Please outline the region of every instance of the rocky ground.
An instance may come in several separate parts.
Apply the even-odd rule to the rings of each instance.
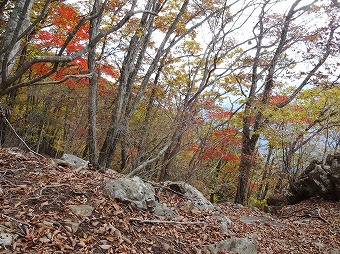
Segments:
[[[250,238],[257,244],[259,253],[340,253],[340,202],[313,201],[309,200],[293,206],[287,206],[275,217],[256,209],[230,204],[218,205],[233,222],[228,231],[223,233],[213,216],[211,211],[199,210],[189,206],[186,198],[158,184],[153,184],[161,203],[165,203],[180,216],[172,219],[155,216],[152,212],[138,209],[129,204],[123,204],[104,195],[103,187],[108,180],[121,177],[118,173],[100,172],[88,169],[75,169],[66,165],[58,165],[50,160],[16,150],[0,149],[0,253],[152,253],[205,253],[201,247],[232,237]]]

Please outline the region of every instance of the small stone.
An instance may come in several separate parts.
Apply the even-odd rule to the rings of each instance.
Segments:
[[[8,233],[0,233],[0,245],[4,246],[8,246],[12,245],[13,241],[16,237],[16,235]]]
[[[81,223],[79,222],[69,221],[65,221],[64,224],[65,224],[70,227],[70,228],[73,233],[77,232],[78,229]]]
[[[257,252],[257,246],[250,240],[246,238],[231,238],[224,240],[214,244],[208,245],[203,247],[203,253],[207,253],[216,254],[225,252],[229,253],[230,252],[234,253],[251,254],[256,254]]]
[[[89,205],[69,205],[68,208],[75,214],[80,216],[87,217],[91,216],[94,209],[95,208]]]

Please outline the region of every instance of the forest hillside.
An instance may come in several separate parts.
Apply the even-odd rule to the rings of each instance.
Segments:
[[[299,178],[304,170],[314,158],[324,165],[328,154],[338,154],[340,146],[340,88],[339,84],[340,34],[340,7],[338,1],[330,0],[315,1],[297,0],[203,0],[98,0],[62,1],[40,0],[0,0],[0,135],[1,147],[17,147],[35,154],[59,158],[64,154],[71,154],[90,162],[94,169],[111,169],[132,178],[136,176],[154,182],[183,181],[195,187],[211,202],[234,202],[238,204],[264,207],[272,195],[283,195]]]

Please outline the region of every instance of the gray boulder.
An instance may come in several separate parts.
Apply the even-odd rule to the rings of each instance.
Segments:
[[[224,240],[214,244],[208,245],[203,247],[203,253],[215,254],[222,253],[228,253],[249,254],[256,254],[257,252],[257,246],[250,240],[246,238],[230,238],[225,240]]]
[[[5,233],[1,232],[0,235],[0,245],[3,246],[8,246],[12,245],[14,240],[17,236],[17,235],[9,233]]]
[[[174,211],[168,207],[167,206],[166,204],[160,204],[155,207],[154,206],[153,214],[160,217],[164,217],[173,218],[178,217],[178,214]]]
[[[61,158],[61,160],[65,161],[69,163],[75,167],[83,167],[87,166],[88,162],[89,161],[83,160],[84,159],[78,157],[74,155],[65,153]]]
[[[12,245],[14,241],[18,236],[18,235],[7,232],[11,230],[11,229],[1,224],[0,225],[0,246],[2,246],[7,247]]]
[[[158,204],[155,195],[155,191],[152,185],[144,182],[138,177],[134,177],[132,178],[121,178],[112,180],[106,183],[104,189],[104,193],[111,198],[116,199],[122,202],[133,203],[139,208],[144,209],[154,209]]]
[[[184,182],[178,181],[180,182],[167,182],[165,183],[167,187],[177,192],[182,194],[189,199],[192,203],[194,207],[200,210],[212,210],[214,211],[214,215],[213,215],[215,219],[218,223],[220,228],[223,233],[228,233],[228,230],[229,226],[233,224],[231,220],[227,217],[221,209],[215,206],[205,198],[203,194],[191,185]]]
[[[194,206],[200,210],[205,209],[213,209],[214,205],[206,199],[202,193],[192,186],[191,185],[181,181],[177,181],[179,182],[165,182],[165,185],[169,188],[177,192],[182,194],[186,197],[192,202]]]

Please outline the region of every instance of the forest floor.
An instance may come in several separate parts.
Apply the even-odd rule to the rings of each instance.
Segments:
[[[245,237],[251,239],[258,245],[259,253],[340,253],[340,202],[308,200],[296,205],[284,207],[280,214],[276,216],[267,214],[257,209],[227,203],[218,205],[234,223],[227,234],[221,232],[210,211],[184,209],[185,198],[169,191],[157,192],[161,202],[166,204],[180,215],[173,223],[161,223],[166,219],[156,217],[150,212],[137,209],[128,204],[124,204],[108,198],[103,194],[103,186],[109,179],[122,177],[122,175],[85,169],[79,170],[56,165],[49,160],[28,153],[7,149],[0,149],[0,244],[0,253],[138,253],[201,253],[202,246],[217,242],[230,237]],[[94,210],[87,216],[76,214],[71,209],[72,205],[82,205],[90,205]],[[3,236],[13,237],[12,245],[4,246]],[[161,184],[154,183],[156,190],[161,189]],[[159,223],[147,223],[148,220],[158,220]]]

